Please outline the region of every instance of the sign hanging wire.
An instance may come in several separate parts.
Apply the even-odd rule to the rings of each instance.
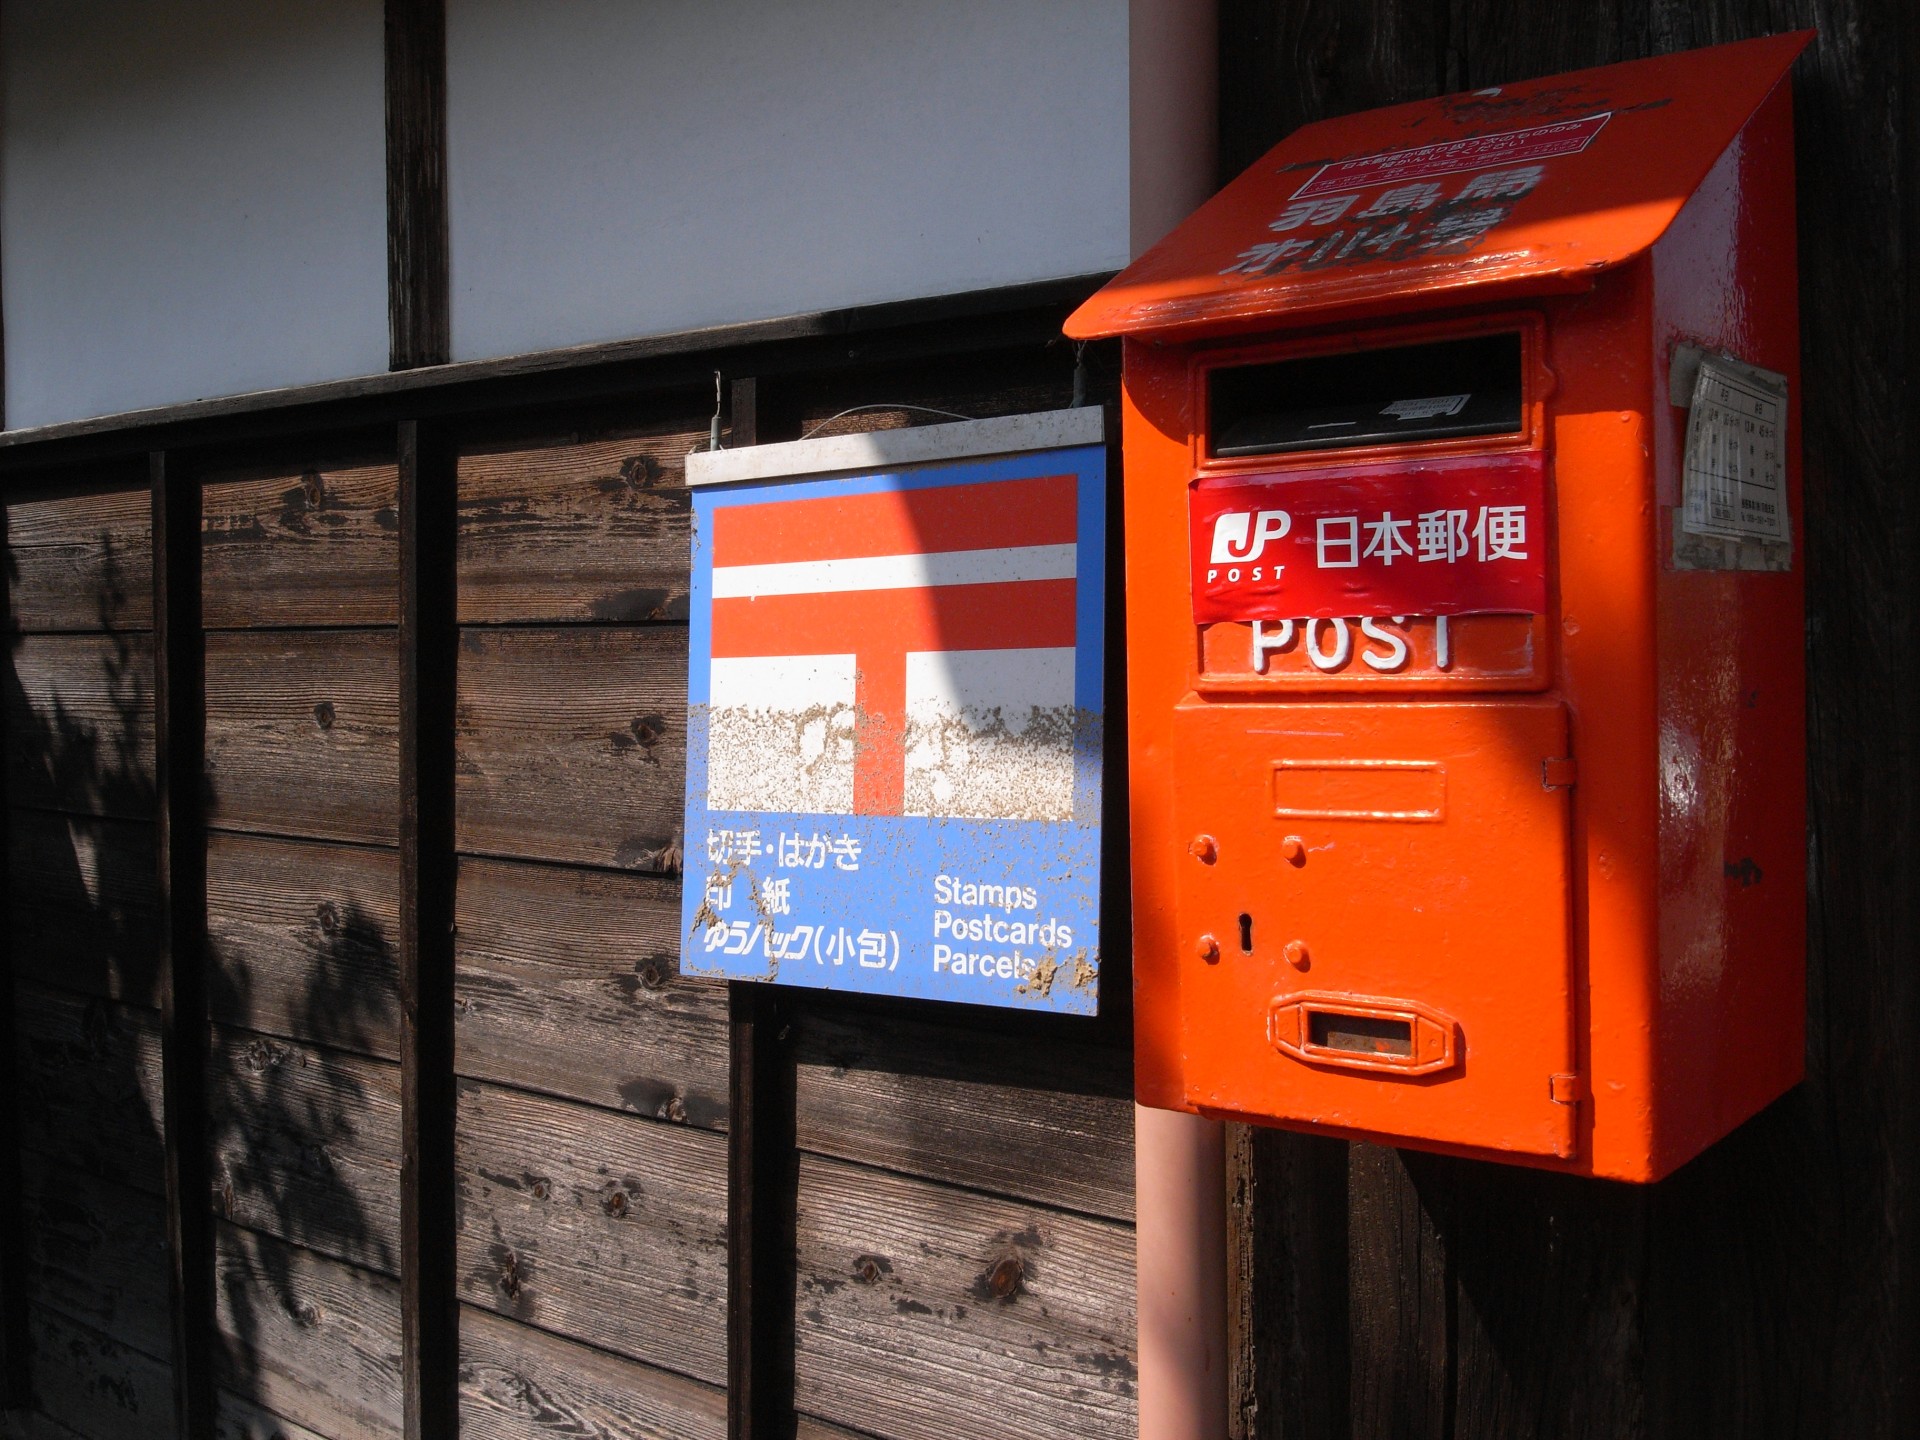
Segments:
[[[948,418],[957,421],[965,421],[973,418],[953,411],[920,405],[894,402],[877,402],[848,408],[821,421],[803,435],[803,439],[812,438],[828,426],[839,420],[855,414],[876,411],[905,411]]]

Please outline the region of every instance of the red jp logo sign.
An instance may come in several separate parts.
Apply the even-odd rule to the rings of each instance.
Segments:
[[[1192,593],[1195,622],[1396,614],[1542,613],[1546,600],[1544,464],[1537,452],[1431,461],[1416,465],[1357,467],[1199,481],[1190,490]]]

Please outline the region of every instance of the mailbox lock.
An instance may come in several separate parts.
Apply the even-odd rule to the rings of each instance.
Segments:
[[[1209,933],[1200,936],[1196,946],[1196,952],[1201,959],[1208,963],[1214,963],[1218,961],[1220,952],[1219,944],[1214,936]]]
[[[1309,956],[1307,947],[1303,941],[1296,939],[1288,942],[1283,949],[1283,954],[1288,963],[1298,969],[1303,970],[1307,969],[1309,964]]]
[[[1211,835],[1199,834],[1191,841],[1189,847],[1189,853],[1204,864],[1213,864],[1218,854],[1217,843]]]

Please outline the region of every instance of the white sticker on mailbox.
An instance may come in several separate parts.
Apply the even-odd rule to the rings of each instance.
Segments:
[[[1788,388],[1784,375],[1710,355],[1702,357],[1694,386],[1686,439],[1681,528],[1693,535],[1784,543],[1792,538],[1786,491],[1785,440]]]

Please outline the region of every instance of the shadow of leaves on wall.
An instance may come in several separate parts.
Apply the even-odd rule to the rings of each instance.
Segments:
[[[30,1309],[102,1329],[117,1346],[55,1346],[43,1331],[29,1376],[39,1406],[79,1433],[161,1435],[171,1432],[159,1020],[159,936],[152,633],[126,626],[129,592],[146,582],[145,557],[124,557],[106,531],[87,546],[94,611],[88,630],[8,629],[0,695],[5,717],[11,955],[16,1002],[14,1109],[22,1148],[55,1182],[23,1203],[25,1225],[55,1233],[62,1167],[120,1187],[123,1207],[143,1213],[138,1250],[66,1255],[60,1276],[33,1270],[25,1292]],[[285,1376],[325,1374],[324,1327],[349,1313],[328,1299],[342,1269],[312,1263],[313,1253],[378,1273],[353,1282],[377,1287],[397,1270],[398,1082],[395,1066],[369,1057],[394,1051],[396,958],[383,919],[320,876],[303,919],[262,910],[268,920],[209,945],[208,1166],[216,1224],[216,1383],[265,1406],[286,1398]],[[398,1319],[389,1334],[353,1338],[393,1371],[397,1396]],[[18,584],[19,558],[7,548],[7,581]]]

